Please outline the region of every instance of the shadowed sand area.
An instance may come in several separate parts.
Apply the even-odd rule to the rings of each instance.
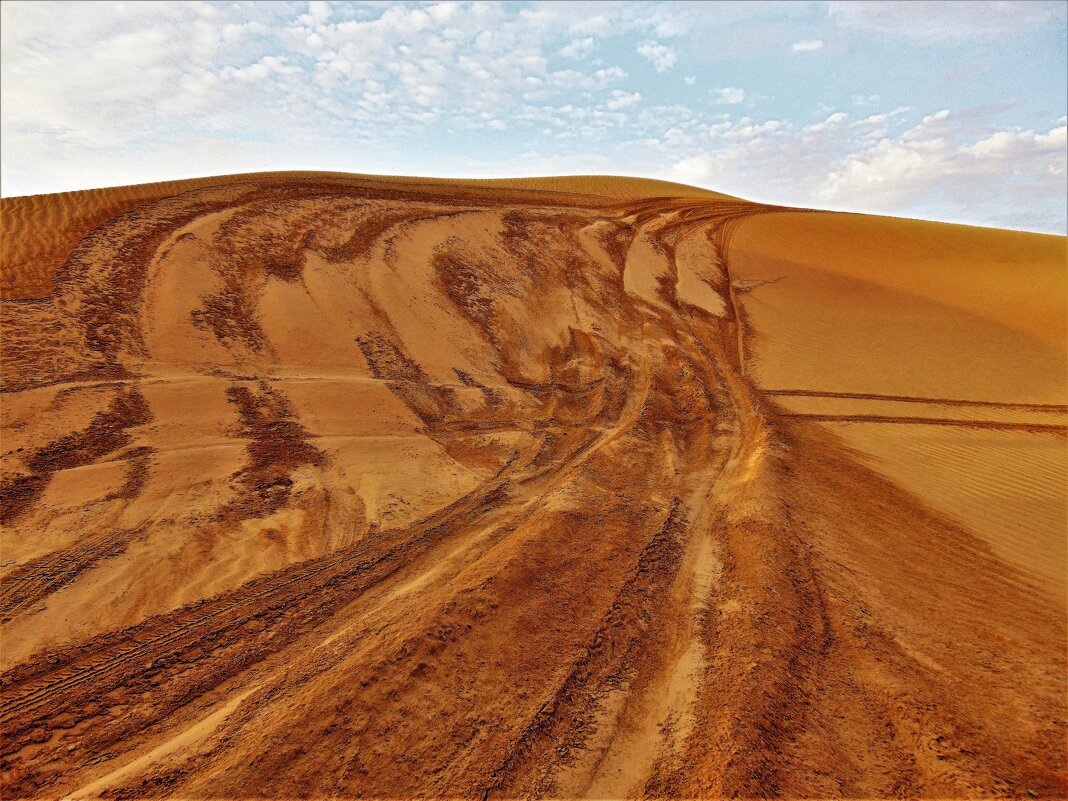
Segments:
[[[1063,797],[1066,788],[1066,279],[1065,238],[769,206],[670,183],[603,176],[462,182],[317,173],[262,173],[2,200],[2,271],[0,768],[4,797],[214,798]]]

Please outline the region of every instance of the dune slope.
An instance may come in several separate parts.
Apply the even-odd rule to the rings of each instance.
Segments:
[[[288,172],[4,201],[0,626],[0,761],[5,797],[708,797],[1059,796],[1065,793],[1065,375],[1063,239],[782,209],[669,185],[613,179],[455,182]]]

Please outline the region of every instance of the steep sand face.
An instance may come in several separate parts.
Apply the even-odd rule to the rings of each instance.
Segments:
[[[1068,277],[1064,237],[914,221],[822,212],[796,212],[747,218],[731,243],[735,279],[754,287],[743,297],[756,334],[757,378],[766,386],[945,397],[1008,402],[1065,404],[1068,400],[1065,341],[1068,337]],[[817,347],[823,358],[795,358]]]
[[[751,330],[746,357],[748,375],[789,415],[819,421],[862,455],[863,461],[985,539],[998,554],[1054,590],[1063,603],[1068,577],[1068,454],[1063,429],[1068,393],[1068,280],[1064,238],[925,222],[817,212],[757,216],[746,220],[731,243],[732,274],[747,290],[737,296]]]
[[[615,797],[1061,795],[1065,792],[1064,299],[1064,239],[779,209],[661,183],[608,179],[453,182],[289,172],[4,201],[3,338],[0,761],[6,797]]]

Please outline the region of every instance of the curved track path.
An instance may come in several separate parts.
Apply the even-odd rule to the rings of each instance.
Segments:
[[[575,194],[299,179],[223,184],[144,204],[91,231],[71,252],[46,299],[4,302],[5,473],[1,487],[6,543],[0,599],[6,650],[0,687],[0,760],[6,797],[612,797],[1056,795],[1064,791],[1064,619],[1040,588],[996,559],[978,539],[862,466],[819,426],[780,412],[745,376],[747,325],[730,274],[729,240],[740,219],[777,210],[744,202],[661,199],[612,204]]]

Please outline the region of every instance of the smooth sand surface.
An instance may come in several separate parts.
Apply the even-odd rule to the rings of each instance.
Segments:
[[[1068,361],[1066,357],[1068,286],[1064,237],[916,221],[822,212],[788,212],[746,219],[731,243],[732,275],[746,288],[738,301],[752,330],[746,364],[750,378],[789,415],[823,422],[871,466],[985,540],[998,555],[1037,578],[1063,601],[1068,577],[1068,449],[1063,430],[1068,401]]]
[[[244,175],[2,200],[2,268],[0,773],[4,798],[184,798],[1062,797],[1066,788],[1066,271],[1064,238],[772,207],[676,184],[614,177],[462,181],[293,172]]]

